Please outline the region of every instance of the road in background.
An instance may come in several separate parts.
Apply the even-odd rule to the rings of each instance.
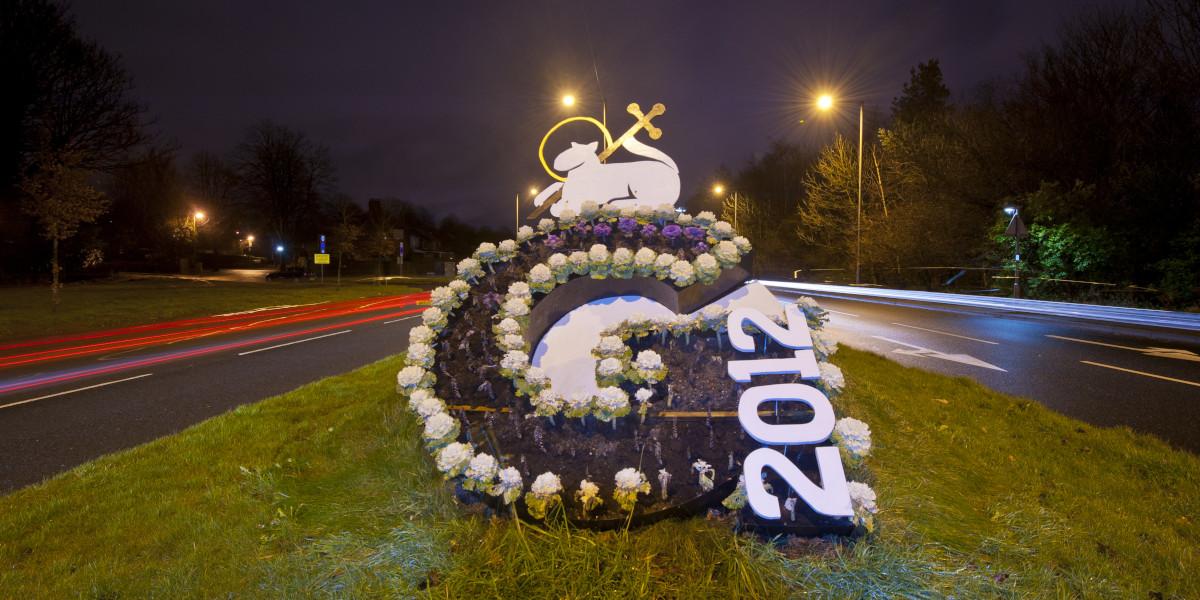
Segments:
[[[812,295],[831,313],[827,330],[842,344],[876,353],[900,363],[943,374],[969,377],[997,391],[1028,397],[1066,415],[1100,426],[1123,425],[1155,435],[1178,447],[1200,453],[1200,333],[1175,329],[1100,322],[1061,316],[1039,315],[999,309],[771,288],[780,298]]]
[[[417,321],[428,293],[266,309],[0,345],[0,492],[22,487],[102,455],[156,439],[243,404],[290,391],[303,384],[348,371],[403,351],[407,344],[407,330]]]

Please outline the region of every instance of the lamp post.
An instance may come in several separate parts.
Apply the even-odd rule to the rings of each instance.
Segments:
[[[252,249],[255,238],[254,234],[250,234],[245,237],[247,244],[247,254],[252,256]]]
[[[520,224],[520,193],[518,192],[515,196],[515,224],[514,235],[519,234]],[[529,194],[532,199],[541,191],[537,187],[531,186],[529,189]]]
[[[1014,241],[1014,271],[1013,298],[1021,298],[1022,291],[1021,286],[1021,272],[1020,239],[1028,235],[1027,229],[1020,217],[1018,208],[1014,206],[1008,206],[1004,208],[1004,212],[1011,217],[1009,224],[1006,229],[1005,234],[1013,237]]]
[[[860,101],[859,106],[858,140],[857,157],[857,199],[856,232],[855,273],[855,284],[861,283],[861,231],[862,209],[862,163],[865,102]],[[832,95],[826,93],[818,96],[816,103],[817,108],[823,112],[827,112],[832,109],[835,103]]]

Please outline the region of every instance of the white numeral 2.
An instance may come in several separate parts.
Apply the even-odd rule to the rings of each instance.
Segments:
[[[798,495],[800,499],[808,504],[815,512],[832,517],[851,517],[853,513],[846,480],[838,448],[826,446],[815,449],[818,468],[823,487],[817,486],[788,458],[774,449],[760,448],[750,453],[744,461],[744,475],[746,484],[748,503],[755,514],[762,518],[776,520],[781,518],[778,498],[767,491],[762,481],[762,470],[769,467],[779,474]]]

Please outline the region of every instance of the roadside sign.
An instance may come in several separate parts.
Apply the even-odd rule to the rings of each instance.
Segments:
[[[319,265],[323,265],[330,264],[330,254],[324,253],[318,253],[314,255],[314,264]]]
[[[322,233],[319,237],[319,253],[324,254],[326,253],[326,236]]]
[[[405,253],[405,248],[404,243],[405,242],[402,241],[398,242],[397,253],[400,257],[403,257]]]

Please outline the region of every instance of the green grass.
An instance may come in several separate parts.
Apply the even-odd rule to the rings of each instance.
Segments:
[[[182,318],[211,315],[260,307],[328,301],[413,292],[416,288],[397,285],[383,286],[365,283],[344,283],[340,288],[331,283],[264,282],[252,283],[217,282],[182,279],[146,279],[70,284],[63,287],[59,309],[52,311],[50,286],[17,286],[0,288],[0,341],[78,332]]]
[[[950,379],[902,367],[875,355],[844,349],[835,357],[850,379],[849,391],[834,402],[841,412],[866,420],[873,427],[876,449],[863,473],[880,494],[877,534],[861,541],[773,541],[733,533],[727,523],[700,520],[674,521],[628,532],[592,533],[558,527],[543,529],[468,513],[456,506],[419,445],[416,426],[393,392],[395,358],[233,411],[166,438],[85,465],[39,485],[0,498],[0,589],[6,597],[164,598],[263,597],[656,597],[707,598],[811,596],[820,597],[1199,597],[1200,459],[1124,429],[1100,429],[1057,415],[1030,401],[995,393],[964,379]]]

